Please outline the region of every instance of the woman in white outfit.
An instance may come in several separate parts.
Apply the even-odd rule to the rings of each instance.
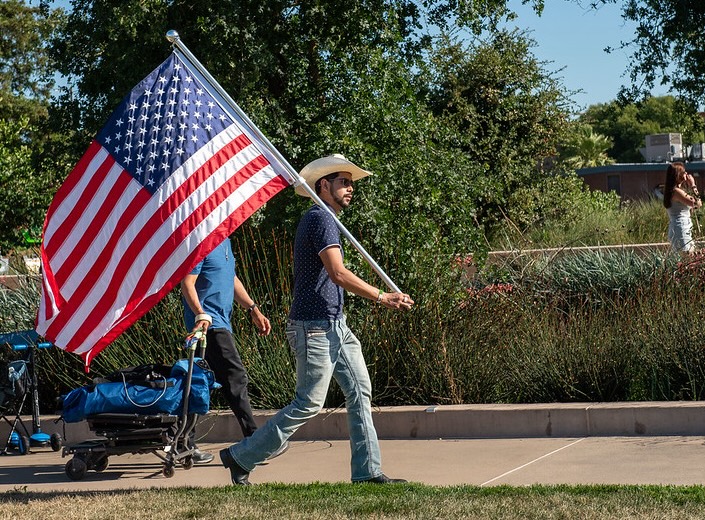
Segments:
[[[669,216],[668,236],[673,249],[683,255],[688,255],[694,253],[694,244],[692,236],[692,222],[690,212],[691,208],[700,208],[702,204],[693,176],[686,172],[684,164],[680,162],[674,162],[667,168],[663,202]]]

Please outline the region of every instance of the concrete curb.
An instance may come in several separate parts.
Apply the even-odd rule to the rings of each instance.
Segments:
[[[512,405],[491,404],[485,405],[409,406],[376,408],[372,413],[379,439],[497,438],[623,436],[705,435],[705,402],[692,402],[587,403]],[[340,440],[349,438],[344,408],[331,411],[324,411],[296,432],[293,440]],[[203,418],[199,432],[209,442],[220,442],[240,439],[239,428],[229,412],[219,412]],[[263,422],[276,412],[257,412],[257,419]]]
[[[705,436],[705,401],[686,402],[573,403],[560,403],[517,405],[501,404],[381,407],[372,411],[379,439],[440,439],[568,437],[631,436]],[[345,409],[325,410],[297,431],[291,440],[343,440],[348,438]],[[239,426],[230,411],[212,411],[199,422],[197,436],[202,442],[234,442],[242,438]],[[41,427],[43,432],[49,434],[57,432],[72,442],[95,437],[85,422],[68,424],[56,420],[58,416],[42,416]],[[276,410],[257,410],[255,416],[259,426],[275,414]],[[0,424],[0,439],[6,438],[10,427],[6,424]],[[25,419],[26,426],[31,429],[31,417]]]

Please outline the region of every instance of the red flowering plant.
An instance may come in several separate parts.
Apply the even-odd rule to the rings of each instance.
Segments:
[[[678,282],[683,282],[687,281],[691,282],[695,282],[699,285],[705,285],[705,250],[697,250],[686,258],[677,263],[675,272],[674,273],[674,279]]]
[[[470,297],[488,297],[496,295],[505,295],[510,293],[514,290],[514,286],[509,283],[491,283],[481,287],[471,287],[467,288],[467,292]]]

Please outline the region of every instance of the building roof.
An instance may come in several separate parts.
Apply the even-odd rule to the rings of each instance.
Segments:
[[[576,169],[577,176],[584,176],[596,174],[615,173],[643,171],[665,171],[669,163],[659,162],[661,163],[618,163],[595,167]],[[705,172],[705,161],[692,161],[685,162],[686,170],[701,173]]]

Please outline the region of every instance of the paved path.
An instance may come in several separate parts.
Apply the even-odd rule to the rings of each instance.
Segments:
[[[666,436],[662,437],[601,437],[431,440],[381,440],[385,473],[428,485],[476,485],[480,486],[548,484],[662,484],[685,485],[705,484],[705,448],[703,438],[694,436]],[[109,467],[102,473],[91,471],[80,481],[69,480],[63,467],[70,457],[62,458],[61,453],[38,447],[25,456],[14,454],[0,457],[0,493],[17,489],[29,491],[89,491],[155,487],[192,486],[223,486],[229,484],[229,474],[217,461],[217,452],[226,443],[207,443],[200,447],[216,452],[216,461],[188,470],[177,468],[174,477],[166,478],[161,473],[161,462],[154,454],[112,456]],[[288,452],[251,473],[252,483],[277,482],[290,483],[345,482],[349,480],[349,447],[347,441],[293,441]]]
[[[376,408],[373,415],[381,441],[384,471],[390,476],[430,485],[475,485],[479,486],[549,484],[650,484],[705,485],[705,401],[692,402],[586,403],[519,405],[493,405],[419,406]],[[83,479],[74,482],[66,475],[65,464],[72,458],[46,448],[33,448],[28,455],[18,455],[15,449],[0,458],[0,493],[16,489],[32,491],[87,491],[153,487],[230,485],[229,472],[220,465],[217,452],[240,434],[230,411],[210,413],[199,425],[198,437],[201,449],[212,451],[217,456],[212,463],[187,470],[178,467],[171,479],[162,475],[162,462],[153,454],[111,456],[108,469],[101,473],[89,470]],[[294,435],[288,452],[253,472],[250,479],[253,483],[276,482],[288,483],[349,482],[349,452],[345,410],[328,410],[310,421]],[[84,423],[64,424],[47,415],[41,425],[45,433],[60,432],[70,445],[95,436]],[[255,418],[261,426],[274,411],[256,411]],[[0,442],[7,438],[7,428],[0,424]]]

